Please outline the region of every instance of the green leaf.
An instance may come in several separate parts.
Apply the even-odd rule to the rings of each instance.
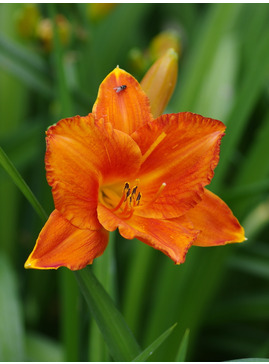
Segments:
[[[93,268],[94,273],[99,281],[110,296],[114,300],[116,300],[116,272],[114,252],[114,245],[117,235],[117,231],[109,233],[109,242],[107,247],[103,255],[98,258],[94,263]],[[102,361],[103,362],[109,361],[109,353],[107,349],[107,346],[94,318],[90,322],[88,353],[88,360],[98,362]]]
[[[75,274],[83,294],[86,300],[92,314],[96,321],[99,328],[103,335],[111,355],[115,361],[131,361],[140,353],[140,349],[132,333],[126,323],[121,314],[115,306],[114,303],[103,287],[95,277],[92,271],[92,267],[88,266],[82,270],[75,272]]]
[[[190,330],[188,329],[187,328],[182,339],[180,345],[176,358],[175,362],[182,362],[186,361],[187,347],[188,349],[189,334]]]
[[[237,19],[237,15],[242,5],[243,4],[211,4],[207,14],[207,18],[202,20],[204,22],[199,24],[199,31],[196,36],[196,40],[192,49],[189,53],[184,72],[182,72],[181,86],[178,93],[174,97],[176,104],[175,109],[182,111],[189,110],[196,112],[193,108],[197,99],[201,98],[201,88],[202,86],[208,71],[211,67],[211,62],[215,55],[220,43],[221,39],[227,32]]]
[[[38,158],[40,149],[44,147],[40,142],[42,136],[43,139],[44,129],[41,123],[41,118],[36,118],[28,121],[30,123],[24,123],[21,125],[17,126],[14,130],[5,132],[5,135],[0,135],[0,144],[5,151],[5,152],[17,167],[18,169],[23,168],[32,164]]]
[[[70,93],[68,89],[67,76],[65,73],[64,64],[64,53],[62,45],[60,39],[59,30],[56,23],[56,15],[57,11],[55,5],[51,3],[48,8],[49,10],[50,17],[52,21],[53,27],[53,39],[54,51],[52,55],[52,59],[55,73],[56,83],[56,89],[59,100],[60,108],[61,106],[60,117],[67,117],[73,114],[73,110],[72,99]]]
[[[79,356],[79,310],[77,309],[79,300],[79,289],[75,278],[71,271],[67,269],[63,269],[65,270],[61,270],[60,282],[61,294],[61,329],[63,348],[63,355],[64,361],[79,361],[80,357]]]
[[[17,61],[16,59],[4,54],[0,54],[0,67],[19,78],[22,81],[30,87],[36,90],[41,93],[45,96],[50,97],[54,94],[51,86],[47,79],[46,79],[44,75],[31,69]]]
[[[229,262],[230,266],[237,270],[241,270],[249,274],[251,274],[255,276],[260,277],[263,279],[269,280],[269,271],[268,260],[264,259],[265,260],[258,259],[260,258],[249,256],[251,257],[245,256],[239,256],[237,257],[232,257]]]
[[[239,47],[237,39],[232,33],[225,35],[220,41],[213,58],[204,78],[205,78],[201,85],[200,93],[201,97],[198,97],[192,109],[197,113],[203,115],[208,115],[212,118],[222,120],[224,121],[231,108],[233,103],[234,97],[236,80],[239,61]]]
[[[46,96],[51,97],[54,93],[51,86],[49,79],[49,75],[47,66],[43,59],[34,52],[11,39],[11,37],[7,37],[2,34],[0,36],[0,66],[3,70],[8,72],[15,76],[21,80],[26,84]]]
[[[0,33],[0,49],[2,54],[7,54],[10,58],[14,59],[18,62],[24,64],[29,67],[38,71],[39,71],[45,75],[48,75],[48,70],[44,61],[37,53],[23,46],[19,43],[14,41],[9,37],[7,37]]]
[[[47,220],[47,215],[29,187],[24,180],[18,171],[10,160],[1,147],[0,148],[0,164],[9,175],[12,179],[13,181],[21,191],[30,203],[40,217],[44,222]]]
[[[252,321],[256,323],[259,321],[264,322],[265,320],[269,320],[269,293],[262,293],[258,294],[248,293],[244,295],[241,293],[239,297],[222,300],[220,304],[215,304],[210,313],[210,315],[206,320],[211,324],[218,325],[227,323],[229,321],[238,321],[242,322],[245,321],[249,322]],[[268,342],[266,347],[269,347]],[[266,356],[266,352],[263,356]]]
[[[232,157],[247,125],[248,117],[264,87],[264,80],[266,79],[268,72],[269,52],[268,48],[269,36],[268,30],[260,39],[256,47],[255,53],[255,57],[253,57],[249,60],[248,71],[243,79],[236,96],[234,105],[227,119],[228,123],[227,134],[229,133],[229,138],[224,138],[222,144],[222,151],[217,173],[213,180],[211,187],[215,187],[215,193],[217,188],[220,189],[224,181],[224,177],[229,168]]]
[[[27,333],[25,339],[27,361],[40,361],[52,362],[59,361],[57,362],[63,361],[63,353],[60,344],[46,337],[36,333]]]
[[[128,269],[126,273],[126,281],[123,292],[123,313],[125,318],[135,335],[139,335],[139,331],[141,323],[141,318],[143,314],[144,302],[144,298],[152,284],[152,279],[151,270],[154,263],[154,253],[152,248],[135,239],[133,241],[134,244],[132,253],[129,258]],[[160,330],[161,333],[163,330]]]
[[[244,358],[246,359],[241,359],[231,360],[228,362],[269,362],[269,357],[268,359],[266,358]]]
[[[0,311],[1,318],[0,329],[0,361],[24,361],[24,352],[23,331],[22,320],[18,297],[17,296],[17,291],[16,282],[13,270],[4,256],[0,256]]]
[[[162,334],[151,344],[142,352],[132,361],[134,362],[139,362],[146,361],[153,353],[166,339],[172,332],[177,324],[176,322],[173,326],[168,329]]]

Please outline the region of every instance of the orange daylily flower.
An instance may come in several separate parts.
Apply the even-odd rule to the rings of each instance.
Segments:
[[[25,264],[26,268],[50,269],[65,266],[73,270],[81,269],[103,253],[108,242],[108,233],[117,229],[126,240],[136,238],[169,256],[176,264],[183,263],[188,250],[192,245],[207,246],[221,245],[233,242],[241,242],[245,240],[243,229],[226,204],[218,197],[204,188],[210,182],[219,159],[220,142],[226,128],[222,122],[188,112],[163,115],[153,120],[148,98],[136,80],[129,74],[117,67],[105,79],[100,86],[98,96],[91,113],[84,117],[77,116],[61,120],[48,129],[46,138],[47,146],[45,161],[48,182],[52,189],[55,208],[41,232],[34,249]]]

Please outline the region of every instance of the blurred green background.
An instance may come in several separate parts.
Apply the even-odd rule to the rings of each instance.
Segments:
[[[19,171],[48,213],[53,209],[52,195],[44,177],[45,129],[63,117],[89,114],[95,100],[99,84],[117,64],[140,80],[155,58],[151,43],[162,31],[170,31],[179,43],[179,75],[176,89],[166,112],[190,111],[221,120],[228,126],[221,147],[220,161],[210,188],[226,201],[245,228],[248,242],[214,248],[191,247],[183,266],[176,266],[164,255],[139,242],[126,241],[118,237],[102,257],[93,262],[96,273],[114,299],[143,349],[176,321],[177,326],[169,337],[150,358],[155,361],[172,361],[176,358],[179,346],[186,329],[190,329],[187,361],[220,361],[250,357],[269,357],[269,73],[269,4],[118,4],[111,6],[85,4],[0,4],[0,145]],[[64,268],[54,271],[24,270],[23,265],[31,251],[43,223],[7,174],[0,169],[0,361],[102,361],[110,359],[105,346],[80,294],[73,273]]]

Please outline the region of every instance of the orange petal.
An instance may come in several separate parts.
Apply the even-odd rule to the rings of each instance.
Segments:
[[[117,67],[104,79],[100,86],[97,99],[93,107],[93,113],[97,119],[104,118],[104,120],[110,122],[114,128],[123,131],[128,134],[130,134],[137,129],[152,119],[152,116],[150,110],[149,100],[139,84],[133,76]]]
[[[112,231],[118,227],[120,233],[124,238],[129,239],[136,238],[158,250],[160,250],[168,256],[177,264],[183,263],[185,260],[185,255],[199,232],[193,229],[193,226],[189,219],[184,216],[171,220],[163,220],[151,219],[133,215],[131,219],[127,220],[122,220],[101,204],[98,207],[98,217],[100,222],[107,230]]]
[[[25,268],[46,269],[58,269],[61,265],[73,270],[83,269],[86,265],[91,264],[93,260],[104,252],[108,242],[108,233],[102,228],[99,230],[82,230],[75,227],[71,224],[55,209],[51,214],[47,222],[41,231],[36,243],[34,249],[25,264]]]
[[[140,205],[136,212],[137,215],[155,218],[174,218],[183,214],[199,202],[203,193],[203,186],[209,184],[219,159],[219,148],[221,139],[224,134],[225,126],[219,121],[203,117],[198,114],[184,113],[164,115],[136,131],[132,136],[139,146],[142,152],[142,164],[139,177],[140,181],[140,189],[142,196]]]
[[[205,190],[202,201],[192,209],[188,211],[186,215],[191,219],[195,228],[201,231],[197,239],[194,243],[194,245],[201,246],[207,246],[222,245],[234,242],[243,242],[245,240],[244,230],[229,208],[218,196],[207,190]]]
[[[55,206],[72,224],[80,228],[100,229],[96,211],[97,205],[99,184],[114,182],[127,178],[131,178],[136,174],[141,162],[141,153],[139,148],[130,136],[120,131],[114,130],[109,123],[98,122],[94,122],[92,115],[85,117],[76,117],[62,120],[55,125],[49,128],[47,132],[47,149],[45,161],[46,161],[47,179],[52,188]]]

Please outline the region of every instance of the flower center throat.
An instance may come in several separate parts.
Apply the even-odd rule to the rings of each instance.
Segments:
[[[129,219],[133,214],[135,208],[139,206],[142,196],[141,192],[138,189],[138,185],[130,186],[129,182],[125,182],[121,197],[119,200],[119,195],[111,188],[102,188],[100,192],[100,199],[103,204],[111,211],[117,214],[120,218],[125,219]],[[136,182],[140,182],[137,179]]]
[[[130,219],[134,213],[135,209],[139,207],[142,199],[142,193],[138,189],[139,179],[135,179],[135,184],[131,187],[130,182],[125,182],[124,187],[121,194],[116,192],[117,188],[108,187],[104,187],[100,190],[99,195],[99,201],[112,212],[116,214],[119,218],[124,219]],[[166,182],[163,182],[153,197],[148,201],[141,206],[141,208],[146,208],[157,200],[166,186]]]

